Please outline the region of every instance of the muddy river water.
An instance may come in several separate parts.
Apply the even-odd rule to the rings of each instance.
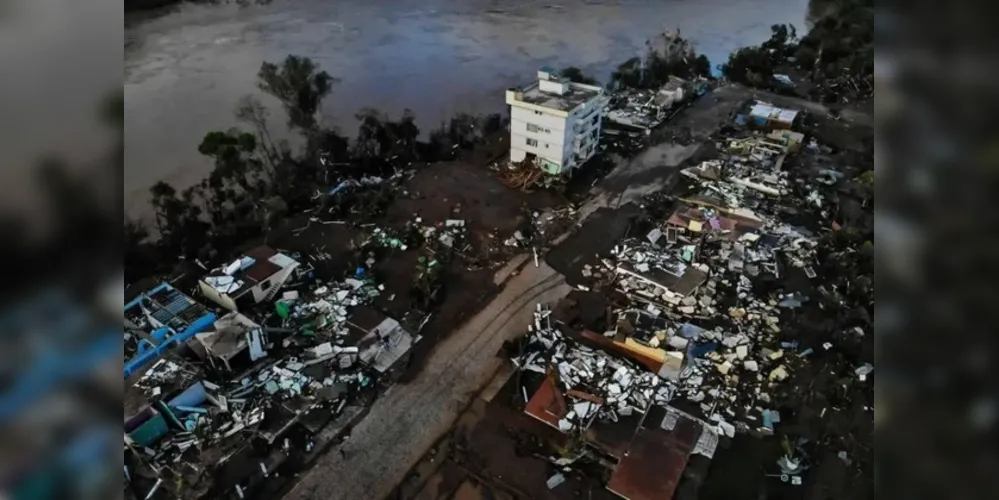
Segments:
[[[790,23],[802,28],[808,0],[275,0],[269,4],[245,7],[185,5],[170,13],[129,25],[126,29],[125,76],[125,211],[137,215],[145,211],[148,187],[161,179],[183,188],[206,175],[210,166],[197,152],[197,144],[207,131],[234,126],[233,107],[241,96],[256,92],[255,75],[262,61],[278,61],[289,54],[308,56],[342,81],[325,103],[325,120],[352,134],[357,110],[370,106],[394,115],[409,107],[424,131],[457,112],[494,112],[503,110],[503,88],[529,81],[542,65],[560,67],[575,65],[605,82],[616,65],[638,54],[647,38],[668,29],[678,29],[717,65],[724,61],[731,49],[765,40],[773,23]],[[275,126],[280,126],[280,115],[275,112]]]

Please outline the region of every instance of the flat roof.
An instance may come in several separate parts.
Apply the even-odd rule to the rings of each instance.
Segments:
[[[798,115],[798,111],[781,108],[766,103],[758,102],[751,107],[750,116],[766,117],[767,119],[786,123],[792,123]]]
[[[536,81],[527,87],[521,89],[523,96],[519,101],[561,111],[570,111],[580,105],[602,94],[603,90],[595,87],[569,82],[569,91],[561,95],[541,91],[539,81]]]

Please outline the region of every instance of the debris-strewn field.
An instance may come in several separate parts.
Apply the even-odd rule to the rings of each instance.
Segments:
[[[206,305],[190,308],[227,321],[135,374],[126,393],[126,429],[134,438],[127,460],[131,489],[156,498],[275,498],[291,490],[290,498],[345,498],[359,491],[396,491],[399,498],[657,498],[870,497],[873,483],[873,217],[871,125],[861,112],[839,112],[835,118],[820,105],[729,86],[712,89],[705,84],[665,113],[658,109],[651,128],[608,127],[592,169],[554,183],[536,181],[504,163],[505,140],[494,138],[457,160],[397,170],[382,177],[360,176],[316,195],[313,208],[282,221],[219,272],[191,262],[170,288]],[[261,299],[230,312],[208,297],[226,290],[269,280],[254,262],[266,259],[296,263],[272,291],[261,285]],[[126,356],[142,352],[146,334],[135,333]],[[431,442],[438,444],[397,484]],[[645,110],[624,109],[630,121]],[[457,415],[455,428],[438,440]],[[201,276],[214,273],[209,289]]]
[[[614,491],[629,498],[869,498],[873,496],[873,195],[870,182],[873,155],[869,117],[854,112],[832,116],[820,105],[772,95],[756,95],[738,87],[724,87],[706,95],[648,137],[653,147],[615,156],[618,167],[596,185],[578,211],[588,217],[544,257],[578,289],[558,303],[540,307],[522,339],[509,344],[503,355],[513,361],[399,488],[399,498],[449,498],[471,491],[483,497],[540,498],[602,498]],[[797,112],[787,126],[752,116],[776,108]]]

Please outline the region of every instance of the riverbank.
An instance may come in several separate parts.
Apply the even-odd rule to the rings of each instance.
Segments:
[[[455,488],[458,483],[503,496],[503,492],[543,492],[548,463],[519,455],[523,436],[538,432],[510,401],[519,390],[506,388],[502,400],[482,406],[478,393],[499,366],[495,345],[475,340],[490,329],[465,323],[480,316],[506,315],[502,332],[487,336],[497,343],[522,331],[536,297],[507,288],[511,273],[500,271],[507,259],[522,251],[513,234],[544,235],[533,242],[541,260],[536,268],[530,252],[513,267],[523,290],[539,284],[584,284],[583,263],[608,251],[618,238],[630,234],[636,221],[645,217],[635,203],[658,211],[657,204],[645,201],[650,194],[660,200],[676,194],[679,169],[712,159],[719,130],[729,128],[736,112],[755,97],[822,117],[806,132],[836,149],[838,157],[871,160],[864,149],[871,122],[862,116],[835,120],[824,106],[729,86],[710,92],[631,149],[593,160],[613,162],[613,169],[574,206],[543,191],[524,193],[504,186],[489,167],[506,149],[500,132],[455,161],[421,167],[412,179],[361,189],[345,201],[361,210],[337,214],[321,207],[283,220],[268,238],[270,243],[312,265],[319,280],[335,280],[359,266],[385,287],[372,306],[425,336],[414,350],[402,383],[376,398],[377,418],[358,422],[349,439],[318,458],[320,466],[304,473],[301,483],[289,476],[303,472],[285,466],[279,476],[264,479],[265,489],[304,498],[316,492],[348,498],[352,491],[389,492],[414,466],[425,472],[401,485],[400,498],[421,498],[419,491]],[[800,490],[789,489],[764,473],[780,451],[777,439],[743,436],[718,450],[717,467],[730,481],[711,480],[714,468],[705,470],[704,491],[707,498],[754,498],[757,491],[778,489],[787,494],[836,487],[855,499],[866,495],[855,482],[839,483],[844,473],[835,454],[815,458],[821,474]],[[855,408],[844,414],[839,393],[835,402],[803,389],[802,405],[783,408],[779,434],[825,440],[848,436],[862,446],[866,413]],[[404,239],[406,249],[387,242],[358,246],[380,234],[407,234],[415,221],[419,227],[442,227],[450,220],[461,220],[466,236],[457,243],[457,252],[445,260],[417,240]],[[422,268],[420,259],[436,256],[443,268],[442,295],[426,310],[411,293]],[[365,192],[381,192],[391,195],[386,210],[365,216]],[[587,480],[571,479],[558,495],[602,487],[599,473]],[[870,458],[863,447],[847,448],[848,457],[860,472],[869,471]],[[813,379],[831,383],[823,374],[800,370],[795,382],[807,388]],[[568,213],[570,223],[539,232],[551,215]],[[460,430],[446,430],[469,403],[478,414],[462,417]],[[441,435],[447,436],[433,448],[443,454],[419,458]],[[832,369],[846,372],[852,366],[841,358]],[[553,304],[566,294],[567,289],[542,300]],[[461,391],[440,381],[463,380]],[[513,444],[503,429],[517,429]],[[801,340],[820,346],[822,336]],[[511,463],[524,473],[509,474]],[[333,480],[329,470],[344,470]],[[609,134],[607,144],[622,140]],[[419,464],[442,464],[442,470]],[[244,473],[257,474],[251,463]],[[539,269],[547,270],[535,279],[531,276]],[[862,407],[863,396],[851,395]]]
[[[271,129],[276,138],[291,139],[296,135],[286,129],[280,105],[259,92],[253,78],[263,61],[280,61],[290,53],[311,58],[340,81],[322,107],[323,122],[350,137],[357,131],[356,113],[367,106],[397,118],[408,108],[413,112],[417,125],[425,134],[458,113],[477,115],[504,113],[503,90],[527,82],[538,68],[576,66],[606,84],[619,64],[639,55],[649,37],[668,29],[681,31],[714,66],[724,61],[732,50],[767,39],[771,23],[789,23],[804,26],[805,0],[762,0],[749,4],[739,0],[685,0],[670,2],[623,0],[615,2],[533,2],[517,0],[499,5],[489,0],[400,2],[365,2],[358,0],[283,0],[260,6],[182,4],[165,16],[128,26],[125,68],[125,120],[129,124],[125,147],[125,212],[132,217],[149,217],[149,187],[164,179],[181,191],[209,175],[213,164],[196,151],[204,133],[233,126],[233,109],[244,95],[257,95],[271,111]]]
[[[789,352],[766,350],[762,364],[784,356],[793,369],[793,388],[772,393],[780,416],[768,435],[722,439],[714,465],[691,469],[685,484],[704,482],[705,498],[754,498],[772,491],[787,499],[836,489],[848,498],[868,498],[873,457],[869,442],[871,398],[863,379],[840,390],[838,383],[872,358],[873,335],[864,336],[872,311],[863,284],[869,281],[862,242],[873,244],[872,216],[861,183],[873,165],[872,120],[860,110],[832,110],[821,104],[728,85],[713,91],[698,85],[689,94],[708,92],[647,133],[608,129],[590,163],[599,173],[572,179],[563,196],[549,190],[518,190],[505,185],[506,134],[499,120],[462,116],[432,131],[424,141],[411,115],[392,117],[373,111],[362,114],[357,137],[347,138],[320,122],[321,108],[334,80],[308,58],[291,58],[261,69],[258,85],[284,104],[292,128],[303,137],[303,152],[292,152],[272,136],[261,107],[245,106],[240,115],[244,129],[205,135],[199,149],[214,165],[210,178],[195,187],[178,191],[165,184],[157,185],[155,203],[160,243],[126,232],[126,268],[168,262],[182,254],[184,270],[174,283],[190,283],[207,269],[229,262],[242,250],[263,243],[295,257],[311,270],[295,290],[308,302],[315,287],[356,275],[380,290],[369,306],[420,337],[401,370],[401,382],[385,391],[371,389],[372,411],[335,453],[318,454],[319,467],[304,472],[288,465],[272,476],[257,470],[257,454],[266,446],[245,447],[244,467],[227,466],[227,485],[264,485],[259,494],[290,491],[290,499],[321,494],[354,498],[360,491],[382,497],[398,485],[399,498],[421,498],[431,492],[447,495],[461,484],[467,494],[533,496],[546,495],[545,479],[553,471],[543,455],[565,450],[543,431],[522,457],[524,435],[535,435],[518,403],[498,408],[478,402],[483,386],[504,387],[506,402],[526,390],[496,378],[498,345],[516,336],[529,323],[535,300],[556,304],[574,286],[608,295],[605,299],[620,305],[623,297],[592,276],[622,240],[631,245],[692,193],[679,171],[715,160],[741,170],[739,146],[758,139],[744,113],[756,98],[800,112],[803,154],[788,157],[783,177],[794,186],[781,202],[746,196],[735,209],[762,209],[771,217],[830,239],[813,265],[775,262],[781,281],[767,278],[758,299],[775,303],[793,289],[799,302],[811,302],[800,311],[780,316]],[[569,471],[559,497],[603,490],[603,474],[581,466]],[[718,267],[712,278],[729,279],[746,264],[737,256],[716,256],[717,242],[706,242],[701,251]],[[804,461],[814,474],[795,469],[795,484],[773,472],[782,452]],[[264,456],[296,457],[310,442],[306,433],[283,450],[269,449]],[[262,324],[274,324],[275,312],[267,301],[245,313]],[[653,308],[675,321],[700,321],[686,301],[679,311]],[[461,480],[441,477],[427,461],[461,473]],[[452,432],[447,430],[469,404],[475,413]],[[214,465],[205,463],[198,481],[212,482]],[[830,313],[834,301],[851,303],[850,313]],[[419,458],[436,440],[445,454]],[[788,265],[809,268],[816,278],[804,271],[783,275]],[[287,343],[312,343],[310,330]],[[270,355],[281,357],[287,345],[276,342]],[[754,413],[731,405],[732,416]],[[741,383],[737,376],[723,379],[729,385]],[[768,377],[789,377],[777,368]],[[726,364],[743,364],[732,353]],[[187,492],[195,498],[204,484]],[[642,82],[654,89],[664,82]],[[607,325],[585,327],[603,332]],[[512,438],[502,430],[519,429]]]

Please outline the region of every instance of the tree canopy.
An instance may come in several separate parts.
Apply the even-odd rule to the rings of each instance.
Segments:
[[[316,129],[318,121],[317,115],[320,109],[320,104],[331,92],[338,80],[319,68],[310,58],[290,55],[279,65],[267,62],[263,63],[258,73],[258,87],[264,92],[277,98],[283,105],[287,115],[289,127],[296,128],[310,133]]]

